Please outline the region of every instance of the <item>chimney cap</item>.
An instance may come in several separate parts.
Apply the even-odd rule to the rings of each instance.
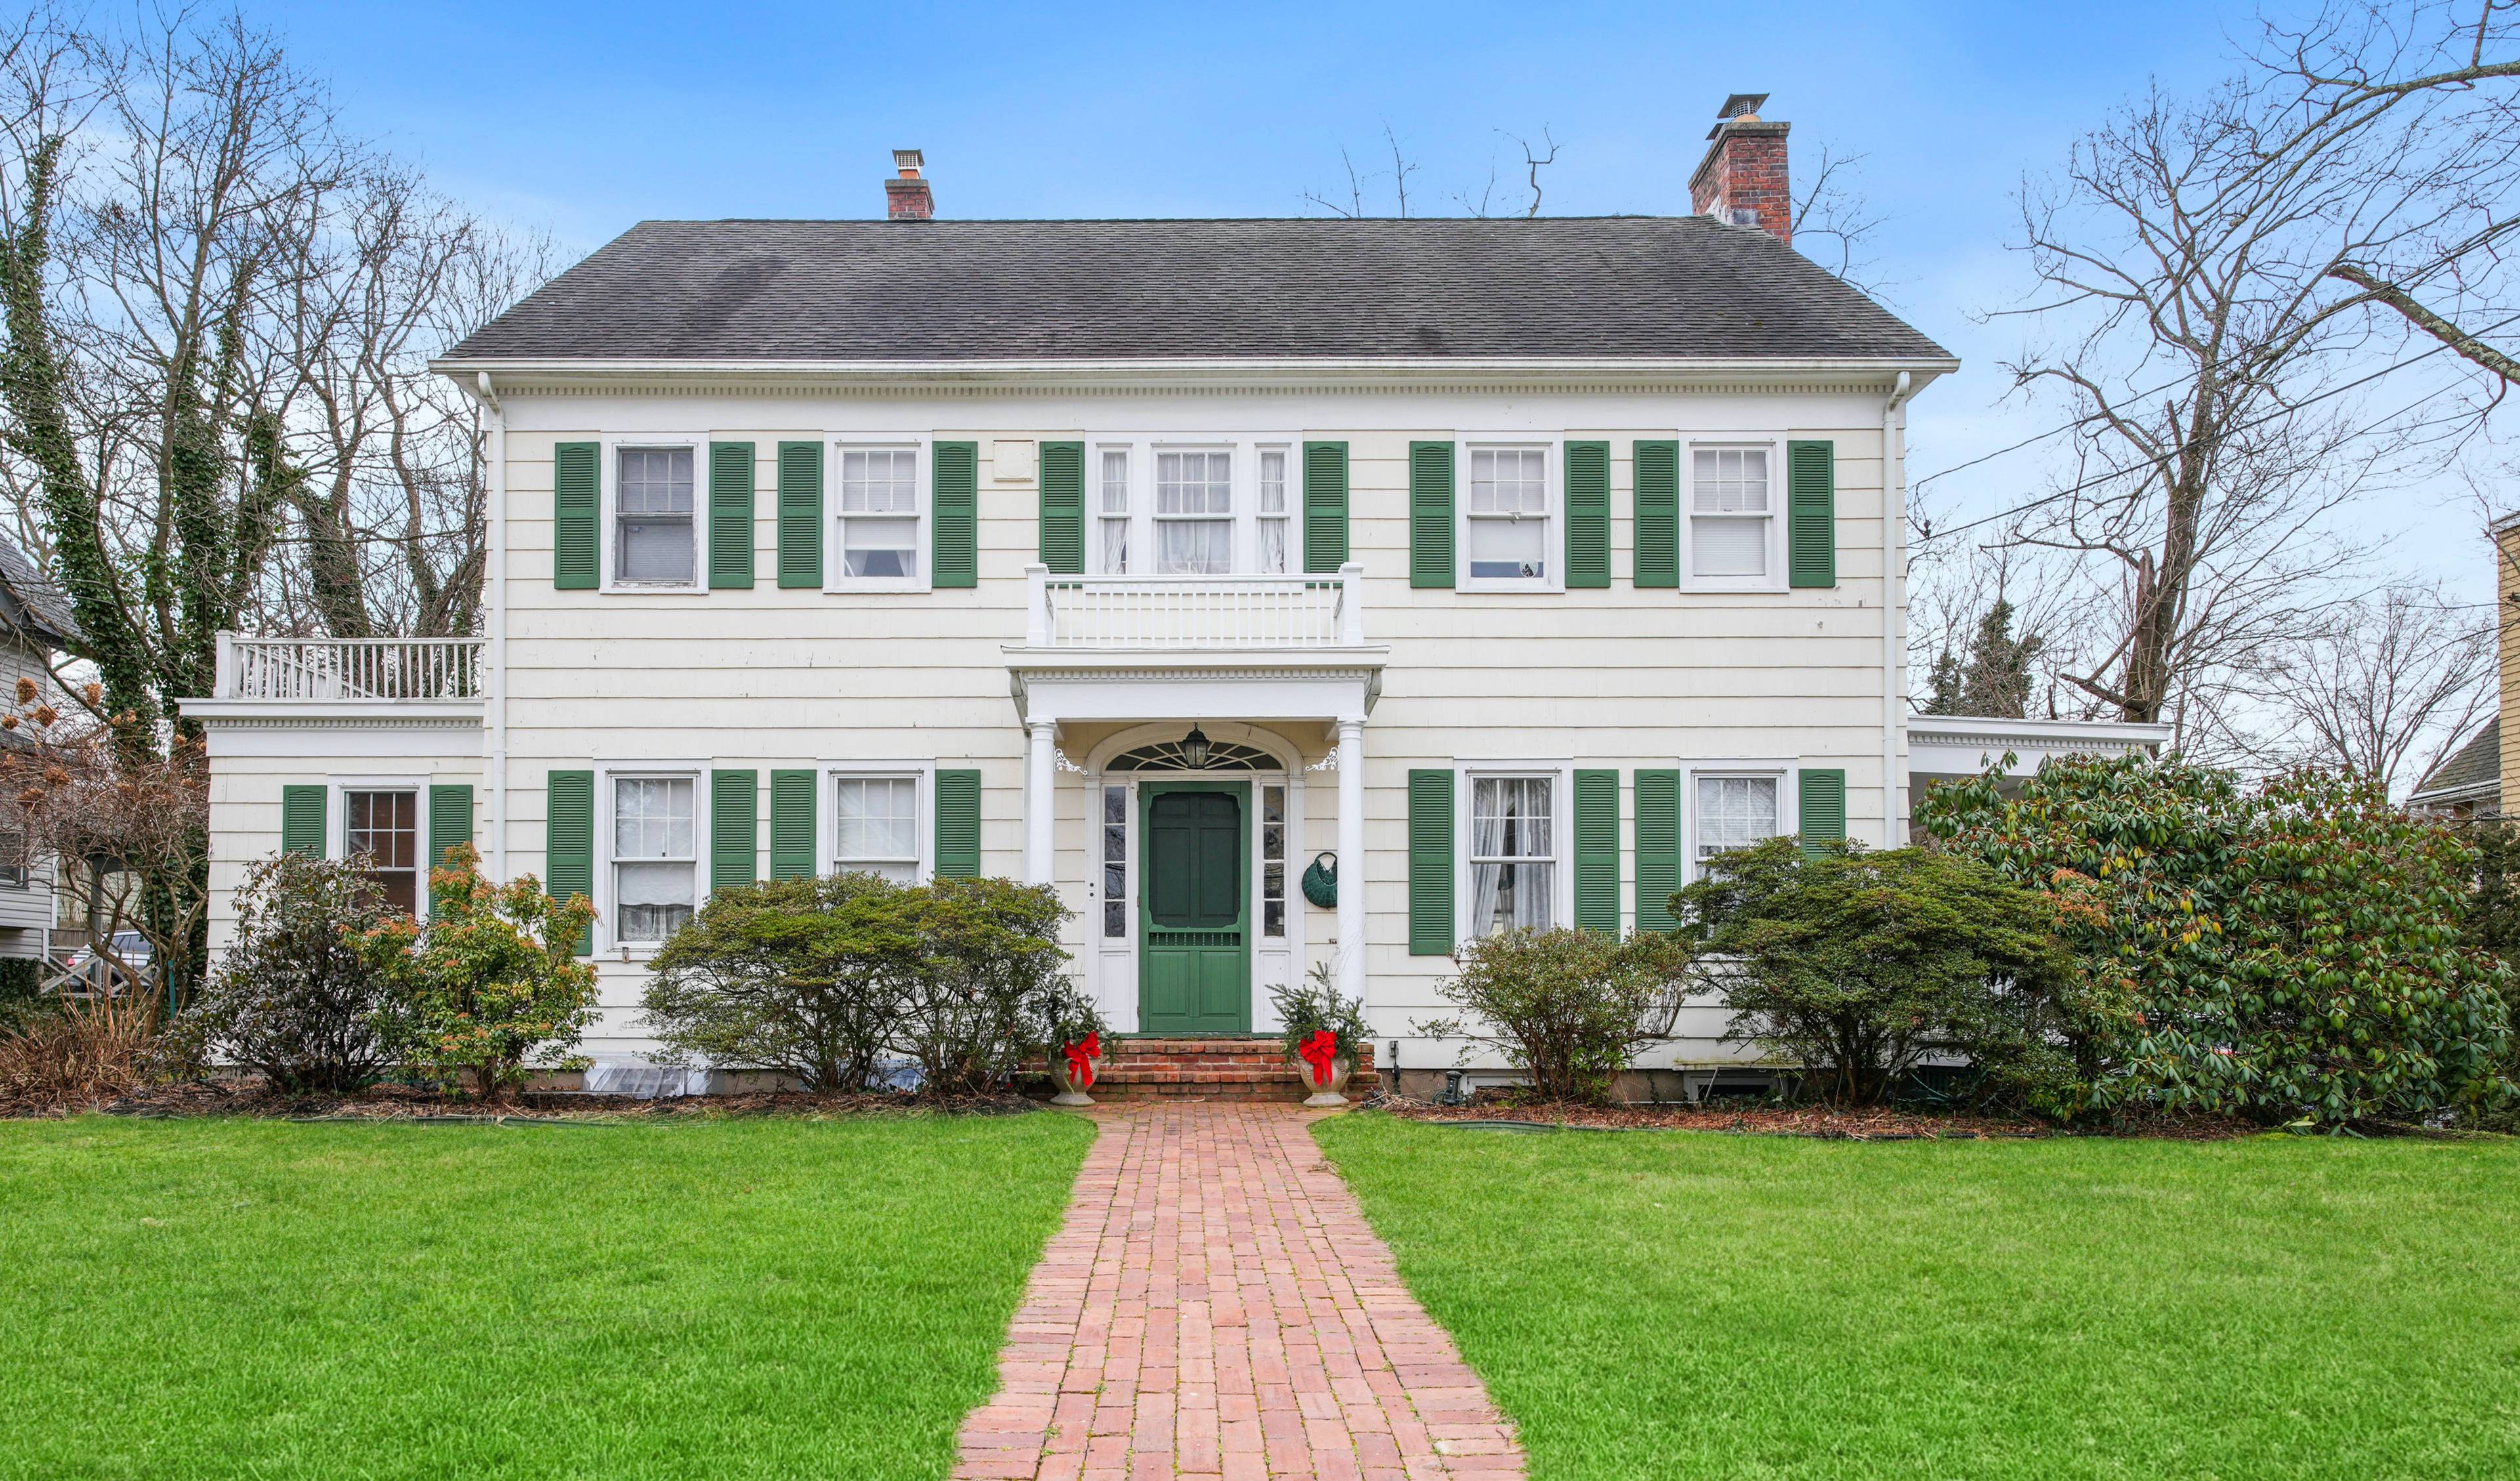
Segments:
[[[892,155],[901,179],[920,179],[923,163],[922,150],[918,149],[895,149]]]
[[[1730,120],[1739,118],[1757,119],[1758,112],[1771,95],[1766,93],[1734,93],[1728,96],[1718,114],[1719,120]]]

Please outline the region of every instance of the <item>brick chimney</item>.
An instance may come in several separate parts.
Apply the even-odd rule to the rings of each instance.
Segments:
[[[926,221],[933,217],[934,203],[929,184],[922,176],[923,160],[922,151],[914,149],[892,151],[898,177],[884,179],[888,219],[895,221]]]
[[[1767,94],[1734,94],[1727,99],[1709,135],[1710,146],[1690,180],[1692,209],[1731,224],[1759,227],[1790,246],[1792,221],[1786,139],[1790,124],[1763,120],[1757,112],[1767,99]]]

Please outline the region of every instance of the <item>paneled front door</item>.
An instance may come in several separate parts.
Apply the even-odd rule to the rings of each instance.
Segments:
[[[1141,785],[1143,811],[1141,1032],[1179,1035],[1248,1033],[1251,1022],[1247,868],[1247,783],[1148,782]]]

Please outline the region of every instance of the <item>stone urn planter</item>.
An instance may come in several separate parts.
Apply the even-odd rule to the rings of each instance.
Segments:
[[[1332,1107],[1348,1104],[1342,1092],[1356,1065],[1356,1055],[1326,1030],[1321,1030],[1299,1045],[1294,1058],[1295,1066],[1312,1093],[1304,1102],[1308,1106]]]
[[[1058,1091],[1050,1103],[1067,1106],[1082,1106],[1096,1103],[1087,1092],[1099,1077],[1102,1063],[1102,1053],[1098,1032],[1078,1042],[1055,1048],[1049,1057],[1049,1071]]]

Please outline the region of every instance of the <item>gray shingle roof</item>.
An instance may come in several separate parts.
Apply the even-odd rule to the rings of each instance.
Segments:
[[[38,641],[57,646],[81,639],[82,633],[67,596],[14,544],[0,539],[0,626],[24,632]]]
[[[454,361],[673,360],[878,361],[1642,357],[1940,360],[1949,352],[1763,231],[1697,217],[1031,221],[652,221],[634,227],[469,337],[446,357]]]
[[[2413,788],[2414,799],[2430,793],[2461,790],[2499,781],[2500,771],[2498,717],[2487,721],[2471,738],[2435,763]]]

